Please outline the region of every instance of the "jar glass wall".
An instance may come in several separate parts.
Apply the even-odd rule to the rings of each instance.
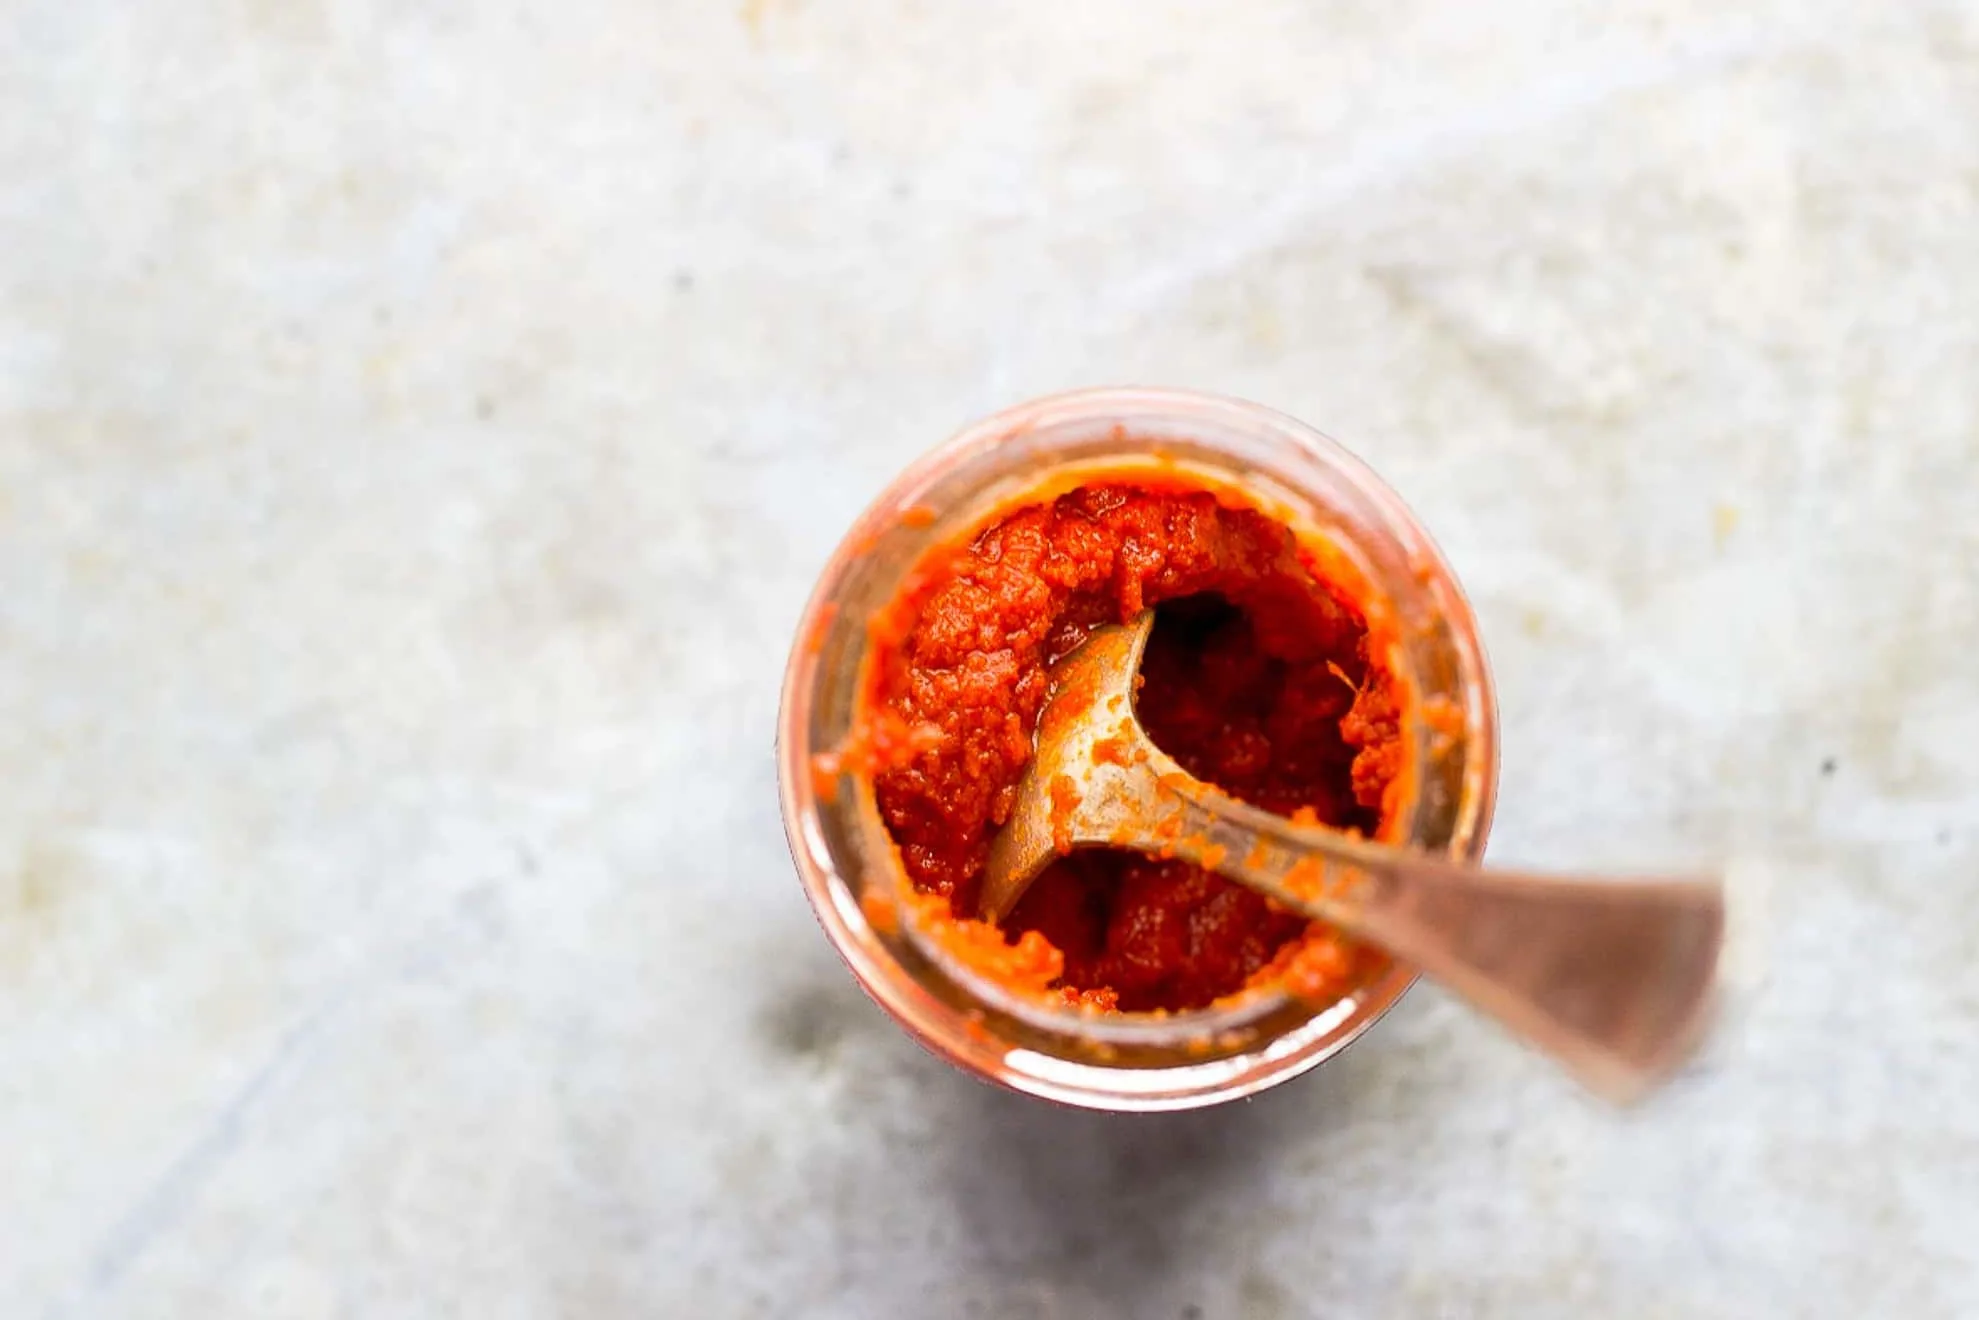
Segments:
[[[958,1066],[1015,1090],[1089,1108],[1140,1111],[1191,1108],[1246,1096],[1306,1071],[1336,1053],[1390,1008],[1414,979],[1408,967],[1388,962],[1336,1003],[1313,1005],[1266,986],[1197,1012],[1095,1014],[1014,994],[959,965],[919,933],[900,900],[907,883],[864,777],[820,778],[817,757],[845,744],[859,712],[869,624],[902,590],[918,563],[1031,496],[1070,489],[1086,475],[1118,477],[1140,464],[1197,473],[1206,484],[1236,488],[1355,584],[1374,634],[1392,641],[1386,664],[1404,693],[1402,739],[1408,764],[1386,832],[1397,842],[1470,860],[1482,857],[1498,777],[1494,693],[1471,610],[1446,562],[1400,499],[1358,459],[1311,428],[1258,405],[1181,391],[1104,388],[1025,403],[973,425],[903,473],[864,513],[826,564],[798,629],[785,677],[778,748],[783,813],[794,861],[822,928],[863,988],[921,1044]]]

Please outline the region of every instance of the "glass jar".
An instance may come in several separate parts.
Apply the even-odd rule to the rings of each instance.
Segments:
[[[1411,846],[1476,861],[1485,849],[1498,780],[1494,691],[1470,606],[1443,557],[1398,496],[1344,448],[1296,420],[1254,404],[1189,391],[1097,388],[1027,402],[977,422],[906,470],[869,506],[827,563],[801,620],[785,675],[778,743],[782,811],[793,859],[821,926],[864,990],[925,1048],[971,1073],[1015,1090],[1077,1106],[1122,1112],[1188,1109],[1244,1097],[1299,1075],[1340,1051],[1391,1007],[1415,979],[1408,967],[1384,960],[1366,982],[1332,1004],[1303,1003],[1275,987],[1257,988],[1201,1011],[1099,1014],[1021,996],[972,972],[919,932],[902,901],[907,882],[864,776],[820,781],[814,758],[844,744],[858,710],[869,620],[893,600],[924,555],[971,533],[1041,485],[1068,490],[1087,471],[1117,475],[1140,462],[1196,471],[1212,484],[1238,489],[1360,588],[1372,635],[1394,639],[1386,662],[1407,700],[1401,734],[1410,759],[1386,834]]]

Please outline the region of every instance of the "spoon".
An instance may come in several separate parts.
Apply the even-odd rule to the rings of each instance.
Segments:
[[[1374,843],[1321,827],[1305,827],[1246,804],[1192,777],[1151,742],[1133,712],[1134,688],[1153,620],[1151,609],[1124,625],[1102,627],[1054,668],[1054,689],[1039,718],[1033,758],[1017,788],[1013,809],[990,849],[981,894],[982,916],[993,921],[1005,915],[1049,862],[1078,846],[1101,845],[1182,858],[1383,948],[1446,986],[1605,1097],[1619,1101],[1637,1098],[1668,1077],[1696,1044],[1709,1017],[1724,926],[1723,888],[1717,879],[1642,879],[1540,874],[1481,868],[1421,851]]]

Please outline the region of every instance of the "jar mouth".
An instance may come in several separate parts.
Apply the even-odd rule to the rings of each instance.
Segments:
[[[780,786],[792,851],[820,921],[867,991],[935,1051],[1018,1089],[1098,1107],[1177,1107],[1244,1094],[1315,1065],[1371,1025],[1413,983],[1414,971],[1392,962],[1329,1004],[1301,1004],[1279,984],[1250,987],[1204,1008],[1154,1013],[1082,1009],[1016,991],[972,970],[941,948],[911,917],[911,886],[863,775],[835,802],[812,780],[812,756],[841,742],[864,699],[867,663],[864,623],[895,597],[921,557],[977,530],[997,514],[1107,476],[1159,470],[1228,491],[1291,529],[1305,548],[1327,554],[1328,576],[1347,575],[1365,609],[1412,615],[1368,622],[1394,628],[1389,669],[1412,696],[1401,704],[1407,771],[1392,817],[1396,841],[1471,857],[1481,855],[1496,790],[1495,716],[1489,677],[1467,604],[1439,553],[1401,501],[1360,461],[1299,422],[1252,404],[1177,390],[1088,390],[1020,405],[970,427],[901,474],[862,515],[828,564],[806,609],[786,675],[779,738]],[[1453,692],[1462,722],[1464,763],[1455,778],[1427,764],[1436,737],[1424,722],[1424,699]],[[1120,1085],[1122,1072],[1149,1069],[1178,1075],[1163,1082],[1159,1103]],[[874,891],[892,898],[899,920],[893,933],[876,929],[863,902]],[[1224,1065],[1276,1053],[1261,1082]],[[957,1035],[1004,1051],[959,1048]]]

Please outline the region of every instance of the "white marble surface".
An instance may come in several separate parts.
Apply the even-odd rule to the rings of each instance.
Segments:
[[[0,8],[0,1311],[0,1316],[609,1317],[1971,1316],[1979,1312],[1979,5],[1835,0],[1518,2],[648,3],[16,0]],[[1358,447],[1425,514],[1475,595],[1503,685],[1506,777],[1493,856],[1521,862],[1732,860],[1764,923],[1739,956],[1747,990],[1696,1072],[1641,1112],[1608,1114],[1425,988],[1344,1059],[1248,1107],[1152,1122],[1073,1114],[988,1091],[922,1057],[855,992],[815,930],[789,869],[774,808],[770,726],[782,653],[808,579],[862,500],[909,457],[982,411],[1061,386],[1122,381],[1198,385],[1272,402]]]

